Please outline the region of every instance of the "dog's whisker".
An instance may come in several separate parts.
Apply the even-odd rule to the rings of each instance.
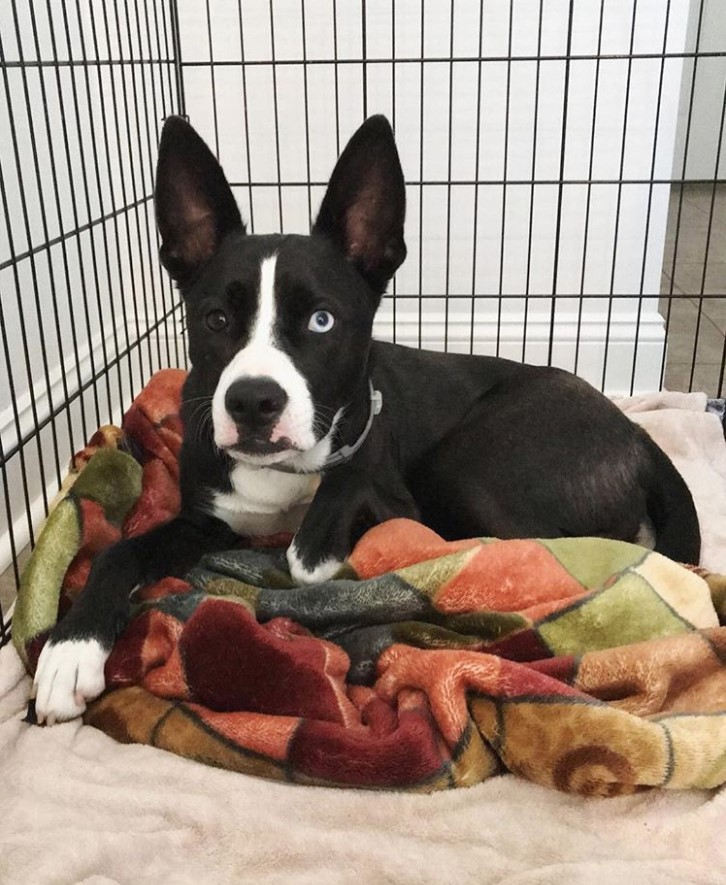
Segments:
[[[203,416],[199,426],[199,436],[200,440],[207,436],[213,437],[213,423],[211,411],[207,411]]]

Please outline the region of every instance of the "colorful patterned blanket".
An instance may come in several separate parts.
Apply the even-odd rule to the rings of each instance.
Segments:
[[[469,785],[506,770],[557,789],[584,794],[613,795],[651,787],[714,787],[726,781],[726,626],[726,578],[683,567],[634,545],[599,539],[513,540],[474,539],[449,544],[418,523],[394,519],[365,535],[335,580],[315,587],[294,588],[284,567],[284,548],[240,543],[240,549],[205,558],[184,582],[169,578],[141,591],[133,618],[106,664],[107,692],[87,709],[85,720],[121,741],[146,743],[212,765],[297,783],[427,791]],[[103,427],[78,455],[24,574],[13,623],[15,644],[32,672],[47,632],[81,591],[94,553],[122,536],[136,534],[173,515],[179,507],[177,461],[181,437],[178,409],[183,372],[169,370],[156,374],[125,416],[123,430]]]

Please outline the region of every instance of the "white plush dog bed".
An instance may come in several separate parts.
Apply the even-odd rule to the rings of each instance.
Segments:
[[[615,799],[583,799],[550,791],[509,775],[472,788],[428,795],[394,794],[283,785],[205,766],[149,747],[119,745],[101,732],[77,722],[41,729],[22,722],[31,684],[12,646],[0,650],[0,881],[3,885],[57,883],[301,883],[533,883],[726,883],[726,793],[654,791]],[[621,406],[650,432],[676,462],[694,494],[702,526],[704,566],[726,573],[726,447],[719,418],[705,412],[705,394],[659,394],[620,401]]]

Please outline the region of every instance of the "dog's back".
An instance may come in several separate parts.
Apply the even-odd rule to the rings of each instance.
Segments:
[[[506,537],[602,536],[640,542],[653,531],[656,550],[680,561],[695,562],[699,558],[700,538],[695,508],[685,483],[661,449],[606,398],[576,376],[555,368],[530,366],[496,358],[429,353],[376,342],[372,352],[374,382],[398,404],[387,420],[395,425],[390,434],[400,441],[398,455],[424,522],[448,539],[480,535]]]

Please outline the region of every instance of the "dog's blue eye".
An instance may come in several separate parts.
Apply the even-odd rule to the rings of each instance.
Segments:
[[[216,332],[220,331],[227,327],[228,323],[228,319],[225,313],[221,310],[213,310],[205,315],[205,322],[207,326],[211,331]]]
[[[307,328],[312,331],[321,333],[329,331],[333,327],[335,320],[331,313],[325,310],[319,310],[312,314]]]

